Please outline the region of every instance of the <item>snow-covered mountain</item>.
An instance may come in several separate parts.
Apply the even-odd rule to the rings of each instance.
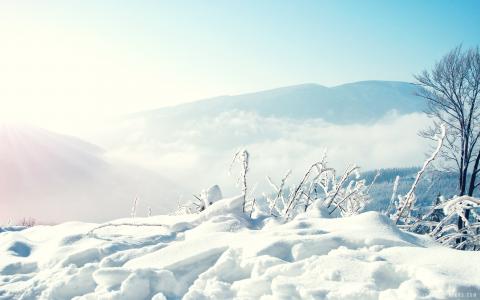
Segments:
[[[361,81],[328,88],[317,84],[305,84],[233,96],[223,96],[201,100],[189,103],[136,114],[132,117],[146,117],[151,120],[166,118],[171,119],[197,119],[205,117],[212,117],[230,111],[238,111],[253,112],[265,117],[275,117],[297,119],[322,119],[327,122],[335,124],[342,124],[363,123],[377,121],[382,118],[388,113],[394,111],[399,114],[405,114],[417,112],[422,112],[425,107],[424,101],[414,94],[419,88],[411,83],[390,81]]]
[[[140,211],[146,211],[149,204],[154,213],[170,211],[182,195],[181,201],[187,200],[207,186],[219,184],[227,195],[236,193],[235,178],[227,175],[233,154],[240,148],[247,148],[251,154],[250,181],[262,191],[266,188],[265,176],[280,177],[288,168],[293,170],[292,182],[328,148],[330,161],[339,170],[354,162],[366,169],[418,165],[423,159],[424,143],[415,133],[428,122],[420,112],[423,108],[422,100],[414,95],[416,86],[402,82],[367,81],[328,88],[313,84],[308,84],[242,95],[220,97],[129,115],[113,125],[114,130],[104,132],[92,141],[100,147],[75,138],[25,126],[3,126],[0,130],[0,222],[15,221],[24,217],[33,217],[47,222],[73,219],[90,220],[103,220],[127,215],[134,196],[140,196]]]
[[[307,84],[235,96],[223,96],[165,108],[128,115],[114,126],[115,130],[106,133],[98,139],[98,143],[110,150],[114,155],[159,172],[191,187],[190,193],[197,193],[203,188],[219,183],[226,192],[233,193],[235,180],[226,176],[233,154],[240,148],[249,149],[252,160],[250,177],[253,183],[264,184],[266,175],[278,177],[290,168],[294,171],[294,179],[311,164],[319,159],[325,149],[329,149],[329,158],[335,167],[341,169],[352,163],[357,163],[365,170],[379,168],[417,166],[423,161],[426,141],[418,137],[417,132],[428,124],[429,120],[422,112],[425,106],[423,100],[414,94],[418,87],[405,82],[363,81],[329,88],[314,84]]]
[[[22,125],[0,125],[0,222],[5,223],[10,219],[15,222],[23,218],[31,217],[43,222],[54,222],[79,219],[84,220],[104,220],[114,217],[128,216],[134,198],[139,196],[141,205],[139,215],[146,215],[148,204],[155,213],[166,212],[173,208],[180,188],[165,178],[151,171],[108,159],[103,150],[96,146],[73,137],[58,134],[41,129]]]

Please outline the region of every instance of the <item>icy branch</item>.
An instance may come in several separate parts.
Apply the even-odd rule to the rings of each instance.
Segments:
[[[94,232],[100,229],[108,227],[119,227],[123,226],[140,227],[148,226],[149,227],[163,227],[167,228],[170,226],[162,224],[142,223],[106,223],[104,224],[103,224],[90,230],[87,234],[89,236],[93,236]]]
[[[435,150],[432,154],[424,163],[421,169],[418,173],[409,191],[404,198],[403,204],[397,212],[395,223],[397,224],[401,218],[409,215],[413,205],[415,201],[415,191],[417,187],[419,181],[429,165],[433,161],[434,161],[441,149],[445,139],[446,133],[445,125],[442,124],[440,127],[441,131],[440,136],[437,136],[437,146]]]
[[[246,150],[242,150],[237,152],[236,152],[233,159],[230,167],[230,171],[232,170],[233,166],[236,162],[239,162],[241,166],[241,172],[239,177],[237,180],[237,184],[240,184],[241,186],[243,198],[243,212],[247,211],[246,210],[247,200],[247,174],[249,170],[249,152]]]

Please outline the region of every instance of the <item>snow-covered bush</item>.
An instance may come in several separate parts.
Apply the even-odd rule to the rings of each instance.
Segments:
[[[275,184],[271,178],[267,176],[267,180],[274,191],[269,195],[263,194],[267,205],[259,205],[252,194],[255,189],[248,185],[247,176],[249,169],[249,153],[245,149],[236,153],[230,167],[230,173],[236,163],[240,168],[239,174],[236,181],[241,190],[242,203],[242,211],[252,217],[255,210],[255,215],[263,215],[279,217],[289,221],[299,213],[306,212],[311,205],[317,201],[321,202],[322,208],[328,215],[339,216],[352,216],[361,212],[369,200],[368,193],[378,174],[373,179],[371,184],[367,185],[365,179],[360,179],[359,167],[352,165],[339,177],[337,171],[327,165],[327,157],[325,153],[321,160],[311,165],[298,184],[293,186],[287,186],[287,180],[291,174],[290,170],[283,176],[279,184]],[[213,202],[223,198],[220,188],[216,185],[203,191],[198,195],[194,195],[194,200],[178,207],[175,214],[188,214],[201,212],[208,208]]]
[[[25,227],[31,227],[35,226],[37,222],[34,218],[30,217],[28,218],[23,218],[19,223],[20,226]]]
[[[480,199],[467,196],[462,196],[438,202],[430,211],[407,228],[411,231],[419,233],[428,233],[436,240],[442,244],[456,249],[467,250],[480,250]],[[464,226],[459,229],[458,222],[459,217],[463,220]],[[470,216],[466,217],[465,211],[470,210]]]
[[[273,197],[266,197],[269,204],[269,214],[283,217],[288,220],[292,218],[298,213],[307,211],[310,206],[316,201],[321,201],[323,206],[327,209],[330,215],[337,213],[343,216],[349,216],[357,214],[363,210],[366,204],[369,199],[368,192],[371,185],[367,186],[365,180],[359,178],[358,167],[354,165],[351,166],[338,178],[336,170],[327,166],[326,154],[324,154],[322,160],[313,164],[304,175],[298,185],[288,190],[285,189],[285,183],[290,174],[289,170],[278,185],[274,184],[268,176],[267,179],[275,192]]]
[[[267,175],[267,180],[270,185],[274,191],[274,196],[272,197],[265,195],[263,197],[267,199],[269,210],[270,215],[278,216],[279,208],[283,208],[287,207],[288,201],[288,192],[285,191],[285,187],[286,181],[291,174],[291,170],[288,170],[281,180],[279,185],[276,185],[271,178]]]
[[[408,230],[420,234],[428,234],[432,232],[440,221],[445,218],[445,214],[443,208],[441,204],[446,201],[444,197],[439,194],[433,202],[431,206],[421,208],[416,211],[416,215],[413,223],[405,226],[401,225],[400,227],[406,228]]]
[[[216,202],[224,198],[223,197],[220,187],[218,185],[214,185],[209,188],[202,190],[199,195],[193,195],[194,199],[191,201],[183,205],[179,204],[174,214],[175,215],[189,214],[202,212],[215,202]]]

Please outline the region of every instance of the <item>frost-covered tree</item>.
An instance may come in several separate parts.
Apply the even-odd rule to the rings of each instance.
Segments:
[[[432,138],[439,130],[438,125],[444,123],[447,127],[447,135],[445,141],[445,145],[442,149],[441,156],[447,161],[453,162],[447,165],[458,173],[458,196],[467,195],[472,196],[474,192],[480,185],[477,178],[480,171],[480,98],[480,53],[478,47],[465,50],[458,46],[445,55],[441,60],[437,62],[431,70],[426,70],[414,77],[422,88],[418,95],[426,99],[428,104],[427,113],[433,120],[434,126],[422,132],[423,137]],[[457,224],[460,228],[464,225],[464,221],[460,217]],[[469,219],[469,210],[464,215]]]

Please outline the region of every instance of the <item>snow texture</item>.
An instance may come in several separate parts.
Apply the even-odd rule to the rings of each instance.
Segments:
[[[321,207],[316,203],[305,213],[286,223],[272,217],[263,216],[252,220],[242,213],[242,196],[216,201],[203,212],[191,215],[167,216],[116,220],[109,224],[70,222],[52,226],[36,226],[19,231],[0,231],[0,299],[322,299],[475,299],[480,297],[480,257],[477,252],[460,251],[442,247],[427,237],[401,231],[386,217],[376,212],[369,212],[347,218],[322,218]],[[135,226],[121,225],[134,222]]]

